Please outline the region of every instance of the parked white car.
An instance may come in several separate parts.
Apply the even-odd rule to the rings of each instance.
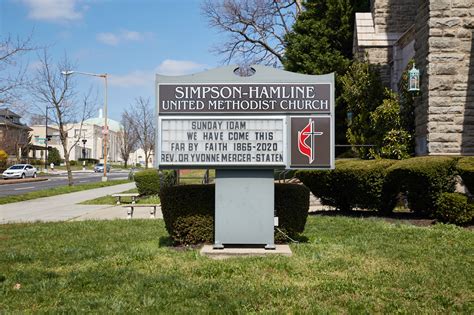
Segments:
[[[36,178],[37,176],[37,169],[31,165],[29,164],[15,164],[3,172],[2,176],[4,179],[19,178],[24,178],[29,177]]]

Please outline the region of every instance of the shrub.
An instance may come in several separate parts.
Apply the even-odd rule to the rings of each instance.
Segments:
[[[346,134],[348,142],[353,145],[372,144],[374,136],[371,118],[371,114],[382,102],[384,98],[384,89],[380,79],[380,73],[377,67],[366,62],[355,61],[348,69],[345,75],[341,77],[342,85],[342,98],[348,103],[348,111],[353,114],[348,126],[347,134]],[[370,153],[368,147],[354,147],[360,158],[370,158]]]
[[[61,163],[61,158],[58,149],[54,148],[48,148],[48,165],[52,163],[57,166],[59,166]]]
[[[372,143],[376,146],[369,149],[370,156],[376,158],[403,159],[409,157],[410,143],[411,136],[407,131],[402,128],[401,110],[398,98],[396,94],[387,89],[386,92],[386,96],[381,105],[377,107],[374,111],[370,113],[371,122],[371,127],[373,136]]]
[[[459,174],[462,178],[464,183],[467,187],[470,193],[474,195],[474,157],[464,157],[460,159],[459,158],[457,165],[457,169],[459,173]]]
[[[175,243],[182,244],[213,243],[213,234],[215,199],[215,185],[183,185],[181,186],[175,186],[163,187],[160,193],[161,206],[166,228],[169,234]]]
[[[309,190],[306,186],[293,184],[275,184],[275,205],[276,215],[279,219],[279,229],[292,238],[297,238],[304,230],[307,219],[309,206]],[[277,231],[275,234],[275,242],[279,243],[287,241],[283,235]]]
[[[71,167],[72,166],[77,166],[78,164],[79,163],[75,160],[71,160],[69,162]]]
[[[316,197],[320,198],[323,204],[333,206],[342,211],[349,211],[355,207],[359,207],[367,209],[377,210],[383,207],[382,201],[384,180],[387,174],[387,168],[397,162],[390,160],[337,160],[335,170],[307,171],[298,171],[296,175],[313,193]]]
[[[39,166],[45,163],[43,162],[45,161],[43,161],[39,159],[29,159],[29,164]]]
[[[98,159],[90,158],[79,158],[78,161],[82,164],[83,161],[86,161],[86,164],[89,165],[94,165],[100,162],[99,161]]]
[[[160,175],[157,169],[147,169],[134,174],[134,177],[137,188],[140,195],[155,195],[159,194],[160,188]],[[161,183],[165,186],[171,185],[175,183],[175,176],[173,171],[163,171],[161,177],[162,175]]]
[[[215,190],[215,185],[184,185],[180,186],[173,186],[163,187],[160,193],[163,217],[167,231],[175,243],[180,244],[212,243],[214,236]],[[292,184],[275,184],[275,205],[276,213],[279,218],[279,228],[291,237],[296,237],[303,232],[308,213],[309,203],[309,190],[305,186]],[[282,240],[281,235],[276,235],[275,241]]]
[[[409,207],[414,212],[432,215],[436,208],[437,201],[441,193],[446,192],[453,192],[455,187],[455,171],[456,159],[445,157],[417,157],[400,161],[389,168],[387,178],[384,187],[384,196],[383,200],[385,207],[383,210],[387,212],[392,211],[395,206],[397,195],[401,192],[407,192],[407,196]]]
[[[474,216],[474,204],[468,202],[468,198],[464,195],[459,193],[442,193],[439,198],[437,202],[437,208],[435,212],[435,218],[442,222],[447,223],[451,223],[461,225],[472,223]]]
[[[0,150],[0,170],[4,170],[6,168],[8,157],[8,155],[4,150]]]

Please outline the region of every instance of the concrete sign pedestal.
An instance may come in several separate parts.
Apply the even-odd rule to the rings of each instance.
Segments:
[[[273,169],[265,170],[217,169],[215,182],[216,186],[215,199],[215,238],[214,249],[223,249],[225,244],[237,244],[265,246],[266,249],[275,249],[274,240],[274,174]]]

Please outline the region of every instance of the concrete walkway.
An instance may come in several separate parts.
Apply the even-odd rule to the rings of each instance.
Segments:
[[[92,219],[126,219],[126,209],[120,206],[102,205],[79,205],[78,203],[115,193],[119,193],[136,187],[134,182],[124,184],[94,189],[48,197],[3,205],[0,205],[0,224],[18,222],[53,221],[85,220]],[[149,218],[149,210],[140,208],[134,212],[134,218]],[[157,218],[161,218],[161,209],[157,209]]]

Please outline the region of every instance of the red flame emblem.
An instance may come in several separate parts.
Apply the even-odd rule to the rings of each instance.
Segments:
[[[314,126],[314,121],[310,118],[307,125],[300,131],[298,131],[298,149],[300,153],[308,157],[310,165],[315,159],[314,136],[323,135],[323,132],[316,132]],[[309,144],[306,142],[309,137]]]

